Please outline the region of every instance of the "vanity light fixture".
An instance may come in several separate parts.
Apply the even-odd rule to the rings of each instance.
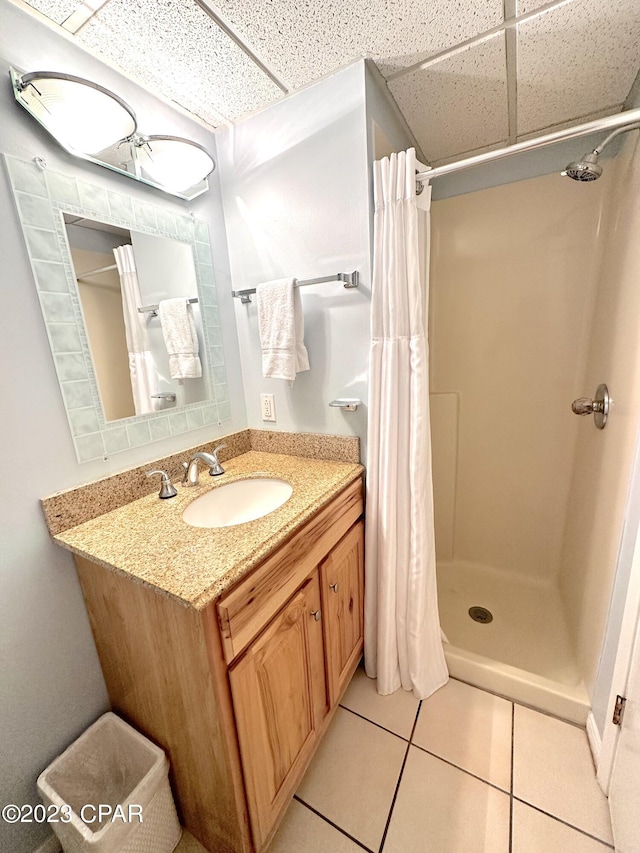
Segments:
[[[20,76],[15,83],[16,97],[34,117],[43,123],[54,137],[68,148],[83,154],[96,154],[123,139],[130,137],[135,133],[137,126],[134,112],[122,99],[97,84],[79,77],[56,72],[32,72]]]
[[[175,192],[182,192],[208,177],[215,168],[215,163],[205,149],[198,144],[179,137],[158,135],[146,136],[137,135],[133,140],[137,150],[139,165],[154,181]]]
[[[50,71],[22,73],[11,67],[10,72],[15,99],[34,118],[70,153],[188,200],[193,199],[208,189],[208,177],[216,167],[213,159],[201,145],[184,138],[168,135],[148,135],[138,132],[134,110],[118,96],[94,82],[68,74]]]

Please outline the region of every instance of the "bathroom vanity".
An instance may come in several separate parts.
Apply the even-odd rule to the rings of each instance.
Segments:
[[[195,489],[180,488],[177,497],[163,502],[152,494],[57,535],[55,540],[73,552],[113,710],[166,750],[170,761],[172,785],[182,822],[209,851],[262,851],[267,846],[359,661],[363,642],[363,497],[361,465],[251,452],[228,461],[225,475],[214,480],[203,473]],[[185,507],[197,496],[231,480],[258,476],[279,476],[294,485],[291,500],[269,515],[240,526],[218,529],[191,528],[181,518]]]

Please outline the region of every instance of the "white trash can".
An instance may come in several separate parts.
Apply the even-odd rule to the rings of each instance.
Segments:
[[[103,715],[41,773],[37,781],[38,790],[48,810],[51,826],[66,853],[171,853],[179,843],[181,832],[168,780],[168,762],[163,751],[113,713]]]

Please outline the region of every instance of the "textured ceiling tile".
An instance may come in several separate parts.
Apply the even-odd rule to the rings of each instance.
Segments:
[[[508,123],[505,50],[504,36],[499,34],[484,42],[422,71],[417,71],[390,82],[389,87],[426,156],[431,162],[440,160],[502,141],[508,138]]]
[[[213,126],[243,115],[276,100],[282,93],[230,38],[191,0],[111,0],[77,35],[81,41],[136,77],[151,90],[175,101]]]
[[[82,0],[27,0],[28,5],[41,12],[53,21],[60,24],[64,21],[78,8],[82,5]]]
[[[612,105],[608,108],[584,115],[579,117],[579,123],[586,123],[595,120],[620,112],[623,108],[623,103]],[[553,132],[574,126],[577,124],[575,117],[570,120],[557,123],[544,129],[544,133]],[[521,134],[517,136],[517,142],[523,141],[540,136],[540,128],[527,134]]]
[[[572,3],[518,27],[518,133],[523,134],[595,112],[624,101],[637,73],[640,62],[640,0],[576,0]]]
[[[303,2],[298,0],[217,0],[216,5],[222,15],[280,78],[294,88],[303,85],[356,59],[366,56],[374,58],[382,71],[387,74],[416,62],[428,55],[460,42],[499,23],[503,16],[503,0],[429,0],[318,0]]]
[[[536,10],[550,2],[550,0],[517,0],[516,4],[517,10],[517,15],[523,15]],[[578,4],[582,3],[582,0],[566,0],[567,3],[573,3]]]

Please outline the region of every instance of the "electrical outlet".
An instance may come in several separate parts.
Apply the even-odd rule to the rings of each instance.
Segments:
[[[262,421],[276,422],[274,394],[261,394],[261,405]]]

